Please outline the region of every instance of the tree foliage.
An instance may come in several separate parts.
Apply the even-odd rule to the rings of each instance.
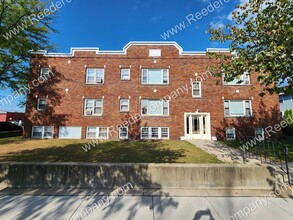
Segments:
[[[272,0],[268,1],[258,0],[250,0],[245,4],[236,6],[236,10],[232,14],[232,21],[223,28],[214,29],[210,28],[211,40],[224,43],[229,42],[231,54],[210,53],[211,57],[216,58],[218,64],[209,66],[209,70],[216,76],[221,76],[224,72],[226,81],[231,81],[236,77],[247,71],[251,74],[257,74],[257,80],[264,87],[264,91],[259,95],[264,95],[267,90],[270,94],[282,92],[288,93],[292,92],[293,54],[293,0]],[[282,87],[281,84],[286,85]]]
[[[28,63],[30,58],[30,51],[51,49],[55,47],[51,44],[47,34],[55,32],[55,31],[51,26],[53,21],[54,15],[51,11],[48,10],[51,1],[33,0],[35,1],[27,0],[0,0],[0,89],[10,88],[16,90],[25,85],[27,85],[27,80],[29,69]],[[47,10],[47,15],[42,17],[44,10]]]

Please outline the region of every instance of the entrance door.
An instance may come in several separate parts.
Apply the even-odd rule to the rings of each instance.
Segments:
[[[210,115],[207,113],[193,113],[187,114],[186,112],[185,117],[185,137],[188,139],[210,139]]]

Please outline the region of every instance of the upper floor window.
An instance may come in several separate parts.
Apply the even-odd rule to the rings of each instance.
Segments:
[[[128,69],[124,68],[120,70],[121,74],[121,80],[130,80],[130,69]]]
[[[88,115],[99,116],[103,114],[103,100],[101,99],[85,99],[85,102],[84,115]]]
[[[249,85],[250,83],[250,77],[248,72],[244,72],[243,74],[238,76],[231,81],[229,82],[225,80],[225,74],[223,74],[223,84],[226,85]]]
[[[245,100],[226,100],[225,102],[224,100],[225,116],[236,116],[234,117],[243,116],[251,116],[252,114],[251,101]]]
[[[39,99],[38,98],[37,110],[40,111],[45,111],[47,107],[47,99],[43,98]]]
[[[86,74],[86,83],[89,84],[103,84],[104,82],[104,69],[100,69],[88,68]]]
[[[129,99],[120,99],[120,112],[128,112],[129,110]]]
[[[150,49],[149,52],[149,56],[152,57],[160,57],[161,55],[161,49]]]
[[[192,84],[192,97],[195,98],[201,98],[201,82],[199,81],[194,81]]]
[[[169,82],[169,70],[167,69],[142,69],[142,84],[154,84],[152,85],[168,84]]]
[[[168,101],[156,100],[150,100],[144,99],[142,100],[141,101],[141,111],[143,115],[158,116],[165,116],[169,115],[169,103]]]
[[[50,77],[50,69],[48,68],[42,68],[41,71],[40,76],[46,79],[49,77]]]

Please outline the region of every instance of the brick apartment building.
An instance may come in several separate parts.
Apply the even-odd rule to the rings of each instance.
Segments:
[[[222,78],[216,79],[206,71],[207,66],[215,61],[207,57],[206,52],[184,52],[176,42],[131,42],[124,47],[123,51],[101,51],[95,48],[73,48],[70,54],[46,53],[46,51],[40,51],[32,54],[30,81],[42,77],[49,80],[40,85],[30,85],[31,91],[27,98],[25,129],[25,137],[38,138],[89,138],[127,139],[132,131],[127,128],[136,125],[139,129],[139,139],[235,139],[247,135],[265,135],[267,126],[273,125],[279,121],[280,115],[278,95],[261,97],[257,95],[263,90],[256,80],[257,75],[252,73],[248,76],[245,72],[241,77],[242,83],[237,84],[238,80],[226,83]],[[228,50],[210,50],[209,51],[228,53]]]

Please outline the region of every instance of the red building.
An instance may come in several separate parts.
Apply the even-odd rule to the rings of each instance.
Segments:
[[[13,112],[0,112],[0,122],[6,122],[17,121],[17,122],[21,120],[22,122],[24,121],[25,113]]]
[[[133,130],[131,126],[135,125],[139,126],[139,138],[144,139],[235,139],[247,135],[264,135],[267,126],[274,125],[279,121],[280,112],[278,95],[260,97],[261,87],[257,81],[257,73],[243,73],[241,77],[242,82],[238,84],[238,79],[228,83],[221,78],[215,78],[206,70],[207,66],[216,61],[207,57],[206,52],[184,52],[176,42],[131,42],[121,51],[101,51],[97,49],[76,48],[71,50],[71,54],[55,54],[42,51],[32,54],[30,79],[31,85],[31,91],[27,98],[25,130],[25,137],[42,138],[90,138],[127,139]],[[226,50],[215,50],[224,53],[230,52]]]

